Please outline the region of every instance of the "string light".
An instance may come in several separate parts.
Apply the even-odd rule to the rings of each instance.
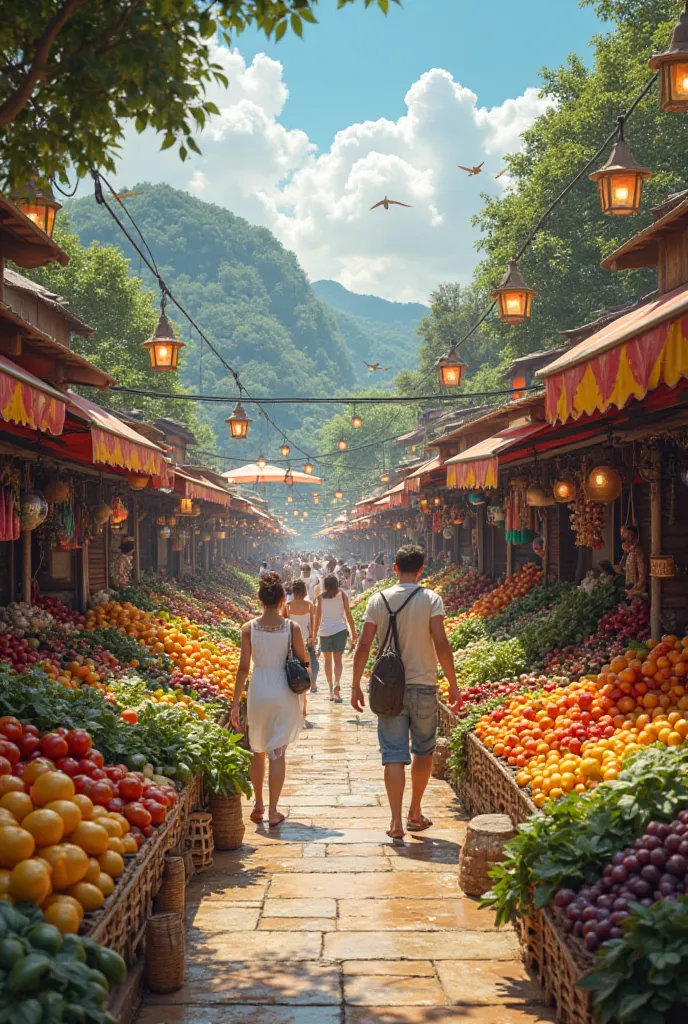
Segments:
[[[262,470],[264,470],[267,464],[265,457],[261,454],[257,459],[257,463],[258,467]]]
[[[641,205],[643,181],[653,176],[651,171],[639,165],[625,139],[624,132],[625,117],[621,115],[618,119],[618,136],[607,162],[603,167],[589,175],[590,179],[598,183],[602,212],[606,215],[626,216],[638,213]]]
[[[246,440],[248,433],[250,424],[252,421],[248,416],[240,401],[238,400],[231,416],[225,422],[229,425],[230,435],[233,439],[237,439]]]
[[[343,451],[347,450],[348,444],[346,440],[347,439],[342,438],[338,441],[337,446],[339,451]]]

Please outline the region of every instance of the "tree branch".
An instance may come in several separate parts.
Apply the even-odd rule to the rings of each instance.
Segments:
[[[76,50],[65,58],[64,63],[66,64],[80,57],[88,51],[97,52],[103,52],[98,49],[114,35],[124,28],[135,9],[141,6],[142,0],[133,0],[131,4],[126,7],[120,19],[99,35],[85,42]],[[109,46],[102,49],[107,50],[115,47]]]
[[[88,0],[66,0],[61,8],[46,26],[39,40],[35,50],[32,62],[21,85],[0,105],[0,126],[10,124],[21,112],[29,101],[36,86],[45,74],[51,49],[59,33],[65,24],[80,6]]]

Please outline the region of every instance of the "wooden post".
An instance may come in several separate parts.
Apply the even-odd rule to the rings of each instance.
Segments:
[[[661,493],[661,454],[659,449],[653,448],[650,454],[652,468],[650,500],[651,527],[650,550],[651,557],[662,553],[662,516]],[[650,621],[652,638],[659,640],[662,630],[661,624],[662,614],[662,582],[660,578],[652,576],[650,580]]]
[[[26,530],[21,532],[22,544],[22,600],[31,605],[31,578],[32,570],[31,549],[32,535],[31,531]]]

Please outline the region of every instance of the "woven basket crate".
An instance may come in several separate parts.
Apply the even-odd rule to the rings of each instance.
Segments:
[[[438,737],[434,753],[433,752],[432,771],[433,777],[444,780],[447,774],[447,763],[451,752],[449,739],[444,737]]]
[[[241,794],[235,794],[231,796],[221,796],[211,795],[209,799],[209,810],[212,816],[212,829],[215,849],[222,850],[234,850],[239,848],[242,844],[245,832],[242,809]]]
[[[440,701],[438,707],[438,736],[449,739],[458,721],[458,717],[453,713],[449,707]]]
[[[165,859],[165,869],[161,886],[155,898],[155,912],[159,914],[164,913],[171,913],[184,914],[185,902],[186,872],[183,856],[172,856],[168,854]]]
[[[185,925],[182,917],[174,913],[164,913],[155,915],[148,919],[146,927],[146,984],[153,993],[168,993],[176,991],[183,986],[185,970]]]
[[[189,816],[188,825],[188,842],[193,861],[195,873],[201,872],[213,864],[214,845],[211,814],[197,810]]]
[[[535,812],[536,808],[524,790],[519,787],[515,779],[515,773],[498,761],[477,738],[474,734],[468,734],[466,744],[466,767],[464,776],[457,789],[459,797],[471,813],[476,814],[500,812],[509,816],[516,826]]]
[[[550,909],[542,911],[532,908],[526,922],[521,922],[519,929],[520,937],[527,966],[534,970],[549,1002],[555,1006],[558,1024],[595,1024],[592,1009],[592,994],[578,987],[578,982],[595,967],[595,960],[568,938]]]

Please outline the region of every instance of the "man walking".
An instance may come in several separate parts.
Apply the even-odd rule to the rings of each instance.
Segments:
[[[403,710],[397,717],[378,717],[378,734],[386,787],[392,818],[388,835],[393,839],[403,839],[402,805],[406,776],[406,765],[411,764],[411,796],[406,825],[409,832],[422,832],[433,824],[422,814],[421,803],[432,771],[432,757],[436,744],[438,702],[437,691],[437,667],[438,661],[449,682],[449,702],[457,711],[463,699],[457,687],[452,651],[444,628],[444,607],[441,597],[429,589],[417,586],[424,568],[425,556],[421,547],[407,545],[397,551],[393,567],[398,583],[370,599],[353,661],[352,707],[360,713],[365,705],[361,681],[373,640],[377,635],[378,649],[385,639],[389,618],[382,594],[393,612],[397,612],[413,592],[413,597],[397,619],[399,650],[404,666],[406,683]]]

